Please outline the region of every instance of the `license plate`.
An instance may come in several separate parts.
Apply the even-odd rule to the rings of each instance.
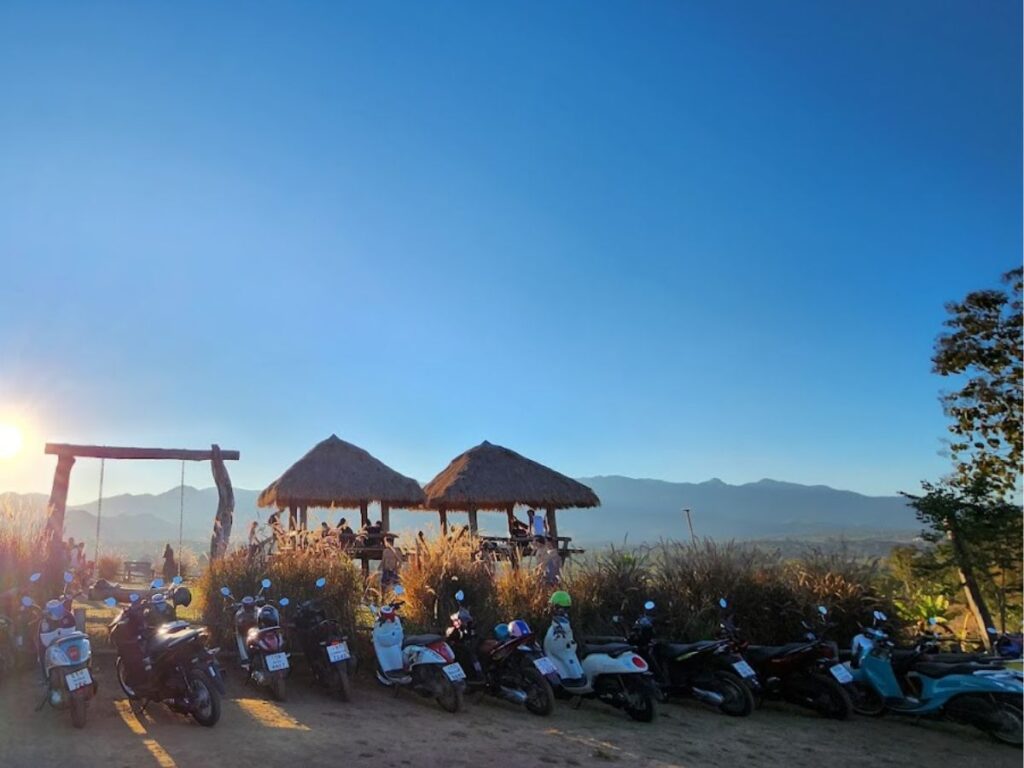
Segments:
[[[466,676],[464,671],[460,664],[457,662],[445,666],[442,668],[445,675],[447,676],[449,680],[454,681],[464,680]]]
[[[266,666],[267,670],[271,672],[289,668],[288,658],[286,653],[281,652],[269,655],[265,657]]]
[[[733,667],[738,674],[745,678],[751,678],[756,677],[756,672],[745,660],[741,660],[732,664]]]
[[[327,653],[330,663],[337,663],[346,660],[350,658],[350,653],[346,642],[342,642],[335,644],[326,646]]]
[[[557,669],[551,660],[544,655],[533,660],[533,662],[538,671],[545,675],[556,673]]]
[[[91,684],[92,680],[89,670],[84,668],[65,676],[68,691],[74,691],[78,689]]]
[[[838,682],[842,684],[846,684],[853,681],[853,676],[845,666],[840,663],[829,668],[829,671]]]

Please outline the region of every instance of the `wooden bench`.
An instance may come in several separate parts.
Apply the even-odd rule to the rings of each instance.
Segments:
[[[138,574],[146,581],[151,581],[154,577],[155,572],[150,561],[125,561],[123,565],[125,574],[124,578],[126,582],[131,582],[133,574]]]

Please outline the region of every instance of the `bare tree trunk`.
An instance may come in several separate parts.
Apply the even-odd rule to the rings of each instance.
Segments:
[[[986,629],[993,626],[991,615],[974,572],[974,568],[963,542],[955,531],[955,527],[951,524],[947,528],[947,534],[953,550],[958,572],[964,591],[967,604],[978,625],[984,646],[987,650],[991,650],[992,640]]]
[[[63,537],[64,520],[71,470],[75,462],[75,456],[62,454],[58,457],[58,461],[54,476],[48,507],[48,517],[46,526],[58,539]]]
[[[228,550],[233,522],[233,515],[235,503],[232,485],[218,445],[214,444],[212,450],[211,469],[218,492],[218,504],[211,541],[210,557],[211,561],[223,556]]]

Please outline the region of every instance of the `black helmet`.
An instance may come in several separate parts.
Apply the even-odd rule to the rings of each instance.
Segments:
[[[257,624],[260,629],[265,628],[280,626],[280,615],[276,607],[268,604],[261,607],[257,614]]]
[[[145,616],[148,624],[152,626],[157,626],[175,620],[175,615],[174,606],[171,602],[167,601],[163,593],[156,593],[150,599],[149,604],[145,612]]]
[[[188,607],[192,600],[192,595],[189,589],[182,585],[178,585],[172,592],[171,598],[173,603],[175,606]]]

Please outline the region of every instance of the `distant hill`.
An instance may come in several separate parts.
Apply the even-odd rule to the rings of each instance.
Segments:
[[[819,539],[828,537],[908,539],[921,530],[912,510],[901,497],[873,497],[823,486],[809,486],[766,479],[733,486],[716,479],[700,483],[681,483],[613,476],[578,478],[594,489],[603,502],[599,509],[559,511],[559,530],[586,545],[621,543],[626,537],[630,543],[652,542],[664,538],[689,538],[682,509],[691,508],[696,535],[716,538],[757,539]],[[179,487],[160,494],[124,494],[103,499],[101,539],[108,544],[148,541],[177,541],[181,497]],[[184,540],[207,542],[217,504],[215,488],[184,488]],[[97,502],[68,507],[66,534],[91,543],[95,535]],[[236,503],[234,537],[241,540],[251,519],[266,520],[267,510],[256,510],[257,490],[235,489]],[[396,510],[391,515],[395,530],[419,530],[437,526],[436,514]],[[45,494],[0,494],[0,503],[32,509],[40,521],[45,513]],[[480,520],[485,532],[502,533],[505,515],[481,513]],[[358,511],[335,510],[323,515],[311,511],[311,522],[327,518],[332,524],[343,515],[358,526]],[[452,518],[457,524],[466,518],[455,513]]]

